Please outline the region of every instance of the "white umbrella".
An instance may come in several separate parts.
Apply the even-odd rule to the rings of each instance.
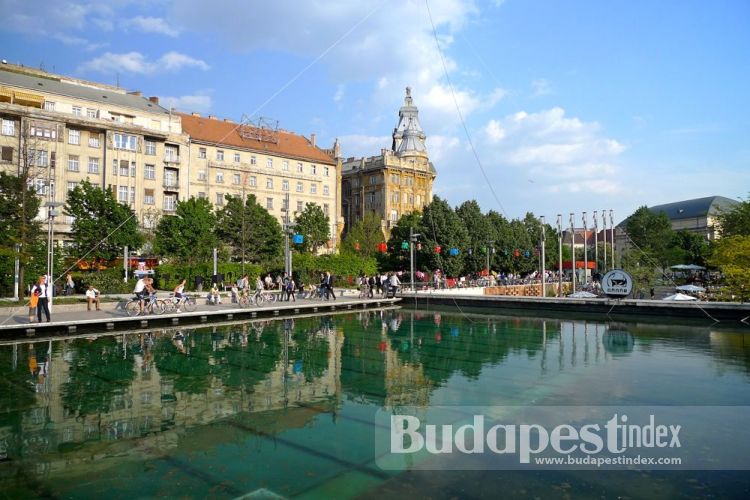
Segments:
[[[676,293],[676,294],[671,295],[662,299],[662,300],[669,301],[690,301],[697,300],[697,298],[684,294],[680,293]]]
[[[682,270],[705,270],[705,267],[700,266],[692,264],[687,265],[683,264],[679,265],[677,265],[671,266],[671,269]]]
[[[701,293],[706,291],[706,289],[692,284],[687,284],[689,285],[677,286],[676,289],[677,291],[681,291],[693,293]]]
[[[569,295],[568,297],[573,298],[598,298],[598,296],[597,295],[590,292],[584,291],[579,291]]]

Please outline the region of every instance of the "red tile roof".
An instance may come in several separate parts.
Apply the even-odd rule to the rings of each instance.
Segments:
[[[335,164],[334,159],[321,149],[312,145],[308,139],[303,136],[280,130],[277,133],[278,140],[276,143],[244,138],[240,135],[240,126],[236,123],[222,121],[214,118],[199,117],[182,113],[177,113],[181,118],[183,132],[190,135],[191,140],[230,147],[235,147],[278,156],[330,164]]]

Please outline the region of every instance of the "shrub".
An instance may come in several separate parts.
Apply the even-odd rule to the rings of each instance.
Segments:
[[[76,285],[76,290],[82,292],[86,290],[89,284],[93,285],[97,289],[103,294],[124,293],[132,292],[137,280],[135,277],[130,277],[127,283],[123,281],[123,269],[112,268],[101,271],[86,273],[73,273],[73,279]],[[61,284],[64,284],[64,277]]]
[[[198,276],[202,276],[204,280],[204,289],[210,287],[211,279],[213,272],[213,263],[210,262],[191,265],[185,264],[164,264],[155,269],[155,283],[158,289],[172,290],[178,283],[182,279],[187,279],[186,289],[190,290],[194,290],[196,286],[195,280]],[[224,276],[224,283],[228,284],[233,283],[236,279],[242,275],[242,263],[219,263],[217,267],[218,273]],[[260,265],[253,264],[245,264],[245,270],[251,284],[263,271]]]

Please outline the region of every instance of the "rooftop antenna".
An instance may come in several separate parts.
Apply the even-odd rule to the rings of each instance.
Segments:
[[[120,88],[119,73],[118,71],[116,74],[116,87],[119,88]]]

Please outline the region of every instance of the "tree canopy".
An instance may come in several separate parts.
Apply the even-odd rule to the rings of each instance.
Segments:
[[[307,203],[303,211],[296,216],[296,223],[295,232],[304,236],[304,241],[302,245],[302,250],[310,250],[314,253],[317,253],[318,248],[325,244],[330,238],[330,218],[325,214],[320,206],[314,203]]]
[[[234,260],[257,263],[268,262],[281,255],[283,250],[283,236],[282,229],[277,219],[258,203],[254,194],[246,195],[244,205],[241,197],[227,196],[225,206],[217,213],[216,228],[216,234],[221,241],[231,247]]]
[[[717,218],[722,236],[750,236],[750,198],[735,206],[729,210],[721,213]]]
[[[374,212],[366,212],[362,220],[359,221],[349,228],[342,244],[342,249],[346,252],[357,252],[366,257],[371,257],[377,255],[377,245],[385,241],[384,235],[382,229],[382,219]]]
[[[207,199],[191,197],[187,200],[177,202],[175,215],[162,217],[155,231],[154,250],[159,254],[166,257],[174,257],[186,263],[194,263],[208,260],[212,258],[212,250],[218,246],[218,239],[213,231],[216,226],[216,216],[213,212],[211,203]]]

